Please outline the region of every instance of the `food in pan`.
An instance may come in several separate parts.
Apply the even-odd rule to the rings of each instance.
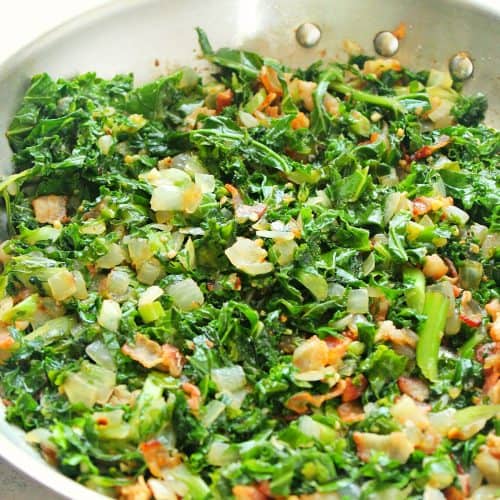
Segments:
[[[355,53],[348,63],[321,61],[297,70],[253,53],[224,48],[214,52],[203,31],[198,31],[202,53],[217,69],[206,79],[187,67],[136,89],[130,74],[103,81],[93,73],[56,81],[46,74],[35,76],[7,133],[14,155],[15,173],[0,182],[11,237],[1,245],[0,378],[7,419],[27,431],[27,439],[61,472],[100,492],[125,499],[406,498],[482,498],[497,491],[500,478],[500,303],[498,297],[499,200],[499,132],[481,124],[488,104],[483,94],[467,96],[446,71],[411,71],[395,59],[379,59]]]

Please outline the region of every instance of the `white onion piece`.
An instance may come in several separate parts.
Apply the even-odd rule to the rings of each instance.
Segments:
[[[122,269],[113,269],[108,275],[106,279],[106,286],[107,292],[111,295],[115,297],[121,297],[127,294],[130,282],[130,278],[127,272]]]
[[[138,302],[138,306],[146,305],[153,302],[164,294],[163,289],[158,286],[151,286],[144,291],[140,296]]]
[[[133,264],[136,268],[140,267],[143,263],[150,259],[153,255],[150,245],[148,240],[144,238],[133,238],[128,241],[128,250],[131,260]]]
[[[201,419],[201,421],[204,427],[210,427],[225,410],[226,405],[220,401],[216,400],[211,400],[205,407]]]
[[[58,301],[62,301],[70,297],[77,291],[76,282],[75,278],[72,273],[65,269],[62,269],[56,273],[49,278],[47,283],[53,298]]]
[[[182,211],[184,191],[179,187],[171,185],[162,185],[155,188],[153,191],[150,203],[152,210],[157,211]]]
[[[230,393],[235,392],[244,388],[246,384],[246,377],[243,368],[239,365],[233,365],[233,366],[214,369],[211,370],[211,377],[219,392],[224,393]]]
[[[194,176],[195,182],[200,188],[203,194],[210,193],[214,192],[215,188],[215,178],[212,174],[199,173],[195,173]]]
[[[259,126],[259,122],[254,116],[249,113],[242,110],[240,110],[238,114],[239,119],[242,124],[245,128],[252,128],[258,126]]]
[[[174,283],[167,288],[167,293],[171,296],[176,307],[184,311],[189,311],[200,307],[204,302],[204,298],[203,294],[195,281],[190,278]]]
[[[85,350],[86,354],[97,364],[103,367],[112,371],[116,369],[115,363],[108,349],[104,343],[100,340],[96,340],[87,346]]]
[[[328,285],[328,296],[331,297],[341,297],[344,295],[345,291],[345,287],[338,283],[330,282]]]
[[[363,262],[362,267],[363,275],[366,276],[372,272],[375,267],[375,256],[374,252],[371,252],[368,256]]]
[[[173,157],[171,167],[174,168],[186,171],[189,174],[193,176],[196,172],[201,173],[206,173],[206,170],[198,158],[198,157],[190,153],[182,153]]]
[[[283,240],[287,241],[292,240],[294,239],[294,235],[292,232],[288,231],[278,231],[260,230],[255,232],[258,237],[267,238],[278,240]]]
[[[349,293],[348,297],[346,310],[350,313],[356,313],[363,314],[368,312],[369,308],[369,304],[368,289],[352,289]]]
[[[122,315],[120,305],[115,301],[110,299],[106,299],[102,301],[102,305],[97,318],[97,322],[104,328],[113,331],[117,331],[119,327],[120,320]]]
[[[278,264],[282,266],[290,264],[294,259],[295,252],[298,247],[297,243],[293,240],[283,240],[279,239],[272,247],[277,256],[277,260]]]
[[[237,268],[250,275],[254,275],[267,274],[273,270],[273,265],[265,260],[267,256],[267,251],[260,247],[256,241],[245,238],[238,237],[236,242],[230,247],[225,250],[225,254],[233,265]]]
[[[450,221],[459,225],[465,225],[471,217],[467,213],[454,205],[449,205],[451,206],[444,207],[443,211],[446,216]]]
[[[482,245],[481,250],[482,255],[488,258],[492,256],[494,253],[500,246],[500,233],[493,233],[486,236]]]
[[[231,446],[230,444],[218,441],[214,441],[211,445],[208,451],[207,456],[207,462],[212,465],[217,466],[223,466],[227,465],[231,463],[237,459],[237,452],[231,452]]]
[[[76,290],[73,295],[79,300],[84,300],[88,297],[88,293],[85,280],[81,272],[77,270],[71,272],[75,280],[75,284]]]
[[[137,278],[139,282],[149,285],[153,285],[156,280],[162,275],[162,268],[160,262],[156,258],[152,258],[142,264],[138,270],[137,274]]]
[[[101,153],[105,155],[108,155],[112,146],[114,142],[113,137],[110,135],[106,134],[98,138],[97,143],[97,145]]]
[[[471,234],[478,240],[479,244],[483,243],[488,233],[488,228],[485,226],[477,223],[473,223],[470,228]]]
[[[125,258],[125,254],[122,248],[116,243],[111,243],[109,249],[107,253],[101,257],[97,259],[96,263],[97,267],[104,269],[110,269],[117,266],[121,264]]]

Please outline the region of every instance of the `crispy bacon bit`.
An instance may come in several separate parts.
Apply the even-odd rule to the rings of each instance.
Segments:
[[[272,92],[267,94],[267,95],[261,104],[257,107],[257,111],[262,111],[272,104],[277,97],[277,93]]]
[[[15,343],[14,339],[10,336],[10,334],[7,329],[3,329],[1,330],[0,331],[0,350],[9,350]]]
[[[298,368],[300,372],[306,372],[314,370],[319,370],[325,367],[328,363],[329,349],[326,341],[320,340],[316,335],[311,337],[297,347],[294,352],[293,357],[293,364]]]
[[[426,158],[430,156],[435,152],[447,146],[451,141],[449,136],[442,135],[435,144],[431,145],[427,145],[422,147],[415,152],[411,157],[412,160],[417,161]]]
[[[346,380],[346,387],[342,395],[342,402],[344,403],[353,401],[359,398],[362,394],[366,388],[368,384],[367,379],[363,375],[359,375],[361,376],[356,377],[356,382],[353,382],[353,380],[350,376]]]
[[[414,451],[414,447],[403,432],[393,432],[387,435],[380,435],[369,433],[354,432],[353,437],[355,443],[357,447],[359,458],[365,462],[369,461],[372,452],[383,452],[387,454],[390,459],[395,460],[402,463],[406,463],[410,455]]]
[[[132,346],[127,343],[123,345],[121,349],[123,353],[138,362],[146,368],[151,368],[155,367],[161,370],[169,372],[173,377],[179,377],[182,371],[183,363],[183,357],[179,350],[175,347],[169,344],[165,344],[162,346],[144,335],[137,333],[135,337],[135,342]]]
[[[64,222],[67,218],[66,206],[68,200],[68,196],[49,195],[45,195],[37,198],[32,201],[32,205],[35,213],[36,220],[40,223],[48,223],[52,224],[56,222]]]
[[[181,456],[176,452],[173,456],[166,447],[158,440],[149,440],[151,441],[144,442],[140,444],[139,448],[150,471],[155,477],[163,477],[162,469],[175,467],[181,463]]]
[[[487,480],[490,484],[498,484],[500,476],[500,438],[493,434],[489,434],[485,445],[481,446],[480,451],[476,456],[474,460],[475,465],[478,467],[481,473]]]
[[[140,476],[136,483],[127,486],[119,487],[119,500],[149,500],[152,498],[152,494],[144,480],[143,476]]]
[[[291,122],[290,124],[291,126],[294,130],[302,128],[309,128],[310,124],[310,120],[309,119],[303,112],[299,112],[296,116]]]
[[[310,393],[305,391],[297,393],[290,397],[285,406],[289,409],[299,414],[306,414],[309,410],[309,405],[319,408],[323,403],[340,395],[344,392],[346,384],[345,380],[340,380],[333,389],[333,390],[326,394],[322,395],[313,395]]]
[[[227,89],[227,90],[218,93],[216,97],[216,114],[220,114],[224,108],[229,106],[231,105],[233,101],[234,95],[231,89]]]
[[[187,401],[188,405],[193,413],[197,413],[199,411],[201,399],[201,392],[197,386],[188,382],[186,382],[181,385],[182,390],[189,396]]]
[[[268,498],[267,495],[262,492],[257,486],[247,485],[235,485],[232,490],[234,497],[238,500],[265,500]]]
[[[329,336],[324,339],[328,347],[328,364],[333,366],[337,366],[340,362],[347,351],[348,347],[352,340],[347,337],[337,337]]]
[[[338,414],[342,422],[347,423],[352,423],[362,421],[365,417],[362,406],[357,402],[347,402],[339,405],[337,409]]]
[[[413,200],[412,205],[412,210],[413,216],[420,216],[426,214],[432,210],[432,203],[430,198],[422,196],[423,197],[418,197]]]
[[[415,349],[419,337],[411,330],[405,328],[401,329],[397,329],[394,325],[392,321],[382,321],[380,325],[375,337],[375,342],[388,341],[398,346],[406,346]]]
[[[238,223],[242,223],[248,220],[255,222],[261,218],[264,214],[268,206],[260,203],[253,205],[247,205],[244,203],[240,193],[239,193],[238,189],[230,184],[226,184],[225,187],[230,192],[232,199],[233,207],[235,212],[235,216]]]
[[[467,498],[462,490],[460,490],[456,487],[454,486],[450,486],[444,490],[444,495],[446,499],[447,500],[464,500]]]
[[[397,382],[400,391],[409,396],[417,401],[422,402],[429,398],[430,391],[426,383],[419,379],[410,377],[400,376]]]
[[[498,298],[495,298],[487,304],[486,303],[485,309],[489,316],[490,316],[492,320],[495,320],[499,315],[500,317],[500,302]]]
[[[273,118],[277,118],[279,115],[279,107],[274,105],[272,106],[268,106],[265,111],[265,113],[269,116]]]
[[[180,351],[175,347],[169,344],[163,344],[162,347],[162,361],[159,368],[170,373],[174,377],[179,377],[181,374],[184,362],[184,359]]]
[[[279,80],[278,74],[274,68],[267,66],[263,66],[259,75],[259,78],[266,91],[269,93],[273,93],[279,96],[283,95],[283,91],[282,86]]]
[[[390,70],[399,71],[401,70],[401,63],[396,59],[385,59],[381,59],[369,60],[365,61],[363,68],[363,73],[368,74],[373,74],[379,76],[383,73]]]

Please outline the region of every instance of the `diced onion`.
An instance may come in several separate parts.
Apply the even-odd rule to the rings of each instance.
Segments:
[[[217,466],[224,466],[229,464],[233,462],[237,459],[237,452],[231,450],[231,444],[225,443],[218,441],[214,441],[211,445],[208,451],[207,456],[207,462],[212,465]]]
[[[203,166],[198,157],[190,153],[182,153],[172,158],[172,163],[171,167],[186,171],[186,172],[192,176],[196,173],[206,173],[206,170]]]
[[[369,304],[368,289],[352,289],[349,293],[347,303],[347,308],[346,308],[349,313],[356,313],[363,314],[368,312],[369,308]]]
[[[85,280],[81,272],[77,270],[71,272],[74,278],[76,290],[73,294],[76,299],[80,300],[84,300],[88,297],[88,293]]]
[[[101,153],[105,155],[108,155],[112,146],[114,142],[113,137],[110,135],[106,134],[98,138],[97,143],[97,145]]]
[[[488,228],[485,226],[477,223],[473,223],[470,228],[470,233],[471,231],[472,236],[478,240],[479,244],[483,243],[488,233]]]
[[[106,225],[104,221],[96,219],[91,219],[82,223],[79,229],[80,233],[84,234],[93,235],[98,235],[102,234],[106,232]]]
[[[267,274],[273,270],[273,265],[265,260],[267,256],[267,251],[260,247],[256,241],[245,238],[238,237],[236,242],[230,247],[225,250],[225,253],[231,263],[237,268],[250,275],[254,275]]]
[[[182,210],[183,204],[183,200],[184,190],[178,187],[171,185],[164,185],[154,188],[151,199],[151,208],[155,211],[178,211]]]
[[[149,285],[153,285],[156,280],[162,275],[162,268],[160,262],[156,258],[152,258],[142,264],[138,270],[137,274],[137,278],[139,282]]]
[[[103,269],[110,269],[117,266],[121,264],[125,258],[125,254],[122,248],[116,243],[110,244],[108,252],[97,260],[96,263],[97,266]]]
[[[479,262],[467,259],[460,265],[459,270],[460,283],[463,288],[469,290],[477,289],[478,288],[484,273],[482,264]]]
[[[97,364],[101,366],[110,370],[114,371],[116,367],[113,359],[108,349],[104,343],[100,340],[96,340],[88,345],[85,350],[86,354]]]
[[[279,265],[284,266],[289,264],[293,262],[294,258],[295,252],[298,247],[297,243],[293,240],[283,240],[279,239],[272,247],[277,256],[277,261]]]
[[[467,213],[454,205],[449,205],[451,206],[444,207],[443,211],[446,216],[450,221],[459,225],[465,225],[468,221],[470,217]]]
[[[203,294],[195,281],[190,278],[169,285],[166,292],[171,296],[176,307],[184,311],[189,311],[200,307],[204,302],[204,298]]]
[[[387,224],[392,218],[396,214],[402,210],[410,210],[410,203],[407,197],[406,193],[396,192],[392,192],[386,199],[384,209],[384,222]]]
[[[194,176],[195,182],[200,188],[203,194],[208,193],[212,193],[215,189],[215,178],[212,174],[199,173],[195,173]]]
[[[488,234],[485,238],[481,248],[481,252],[484,257],[489,258],[493,255],[498,248],[500,248],[500,233],[494,233],[492,234]]]
[[[164,294],[163,289],[158,286],[151,286],[144,291],[140,296],[138,302],[139,306],[151,303]]]
[[[77,291],[76,282],[75,278],[72,273],[65,269],[62,269],[56,273],[49,278],[47,282],[52,296],[56,301],[62,301],[70,297]]]
[[[113,331],[117,331],[119,327],[120,320],[122,315],[120,305],[115,301],[110,299],[106,299],[102,301],[102,305],[97,318],[97,322],[105,329]]]
[[[135,267],[138,268],[145,262],[150,259],[153,255],[150,245],[148,240],[144,238],[133,238],[128,241],[128,251],[132,262]]]
[[[453,84],[453,79],[448,71],[440,71],[432,68],[429,73],[426,85],[428,87],[440,87],[446,89],[451,89]]]
[[[330,282],[328,285],[328,296],[331,297],[341,297],[344,295],[345,291],[345,287],[338,283]]]
[[[117,440],[120,439],[126,439],[130,432],[130,427],[128,423],[124,422],[123,418],[124,414],[124,411],[120,409],[110,411],[93,413],[92,418],[96,423],[97,432],[101,438]]]
[[[107,291],[112,297],[117,298],[122,297],[127,294],[129,286],[130,280],[130,276],[125,270],[121,269],[113,269],[108,275],[106,281],[106,285]]]
[[[242,110],[240,110],[238,114],[239,119],[242,125],[246,128],[251,128],[259,126],[259,122],[254,116],[249,113]]]
[[[363,275],[366,276],[368,275],[374,270],[375,266],[375,256],[374,252],[371,252],[368,256],[363,262],[362,267]]]
[[[220,401],[216,400],[212,400],[204,407],[204,411],[201,418],[201,421],[204,427],[210,427],[225,410],[226,405]]]
[[[234,366],[212,369],[211,372],[211,377],[219,392],[224,393],[232,393],[244,388],[246,384],[246,377],[243,368],[239,365],[232,365]]]

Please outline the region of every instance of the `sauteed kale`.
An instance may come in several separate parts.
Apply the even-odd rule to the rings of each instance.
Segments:
[[[500,396],[499,207],[499,132],[481,124],[487,106],[485,96],[463,96],[447,72],[407,70],[396,60],[353,55],[349,63],[319,61],[305,69],[292,70],[272,59],[234,49],[213,50],[202,29],[197,31],[204,56],[218,67],[213,77],[203,80],[189,67],[135,89],[131,74],[104,80],[91,73],[59,81],[45,74],[35,76],[8,131],[17,172],[0,182],[11,237],[1,245],[0,374],[7,419],[29,432],[26,439],[65,474],[98,491],[125,499],[406,498],[450,498],[496,494],[500,476]]]

